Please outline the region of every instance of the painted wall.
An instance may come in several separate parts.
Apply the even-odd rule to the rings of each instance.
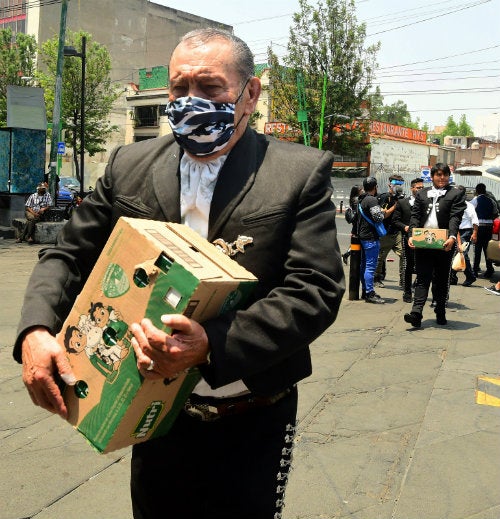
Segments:
[[[419,174],[421,166],[429,165],[430,155],[437,154],[437,149],[434,151],[429,145],[383,138],[371,136],[370,140],[372,148],[371,151],[371,174],[375,174],[378,171],[384,171],[397,174]]]

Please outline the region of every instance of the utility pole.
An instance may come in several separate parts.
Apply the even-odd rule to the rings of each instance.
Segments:
[[[324,70],[323,77],[322,97],[321,112],[320,126],[319,135],[318,149],[322,149],[323,145],[323,135],[324,131],[325,113],[326,100],[327,86],[328,77],[326,69]]]
[[[51,144],[49,170],[49,191],[56,205],[57,205],[56,194],[56,185],[57,181],[56,177],[57,159],[57,151],[61,125],[60,122],[62,90],[62,76],[64,57],[64,47],[66,27],[66,23],[68,0],[62,0],[61,9],[60,26],[56,75],[53,115]]]
[[[297,87],[298,95],[299,109],[297,113],[297,120],[301,125],[303,136],[305,146],[310,146],[310,138],[308,120],[308,116],[304,86],[304,82],[302,72],[297,72]]]

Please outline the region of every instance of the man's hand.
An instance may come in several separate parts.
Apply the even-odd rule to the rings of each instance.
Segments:
[[[455,239],[453,238],[449,238],[444,242],[443,246],[445,251],[450,251],[453,247],[455,243]]]
[[[34,404],[59,415],[63,418],[67,419],[67,409],[56,381],[56,376],[60,376],[67,385],[74,385],[76,380],[64,350],[46,328],[38,327],[30,330],[25,336],[22,343],[22,353],[23,381]]]
[[[134,322],[130,328],[134,335],[132,342],[137,358],[137,365],[142,375],[150,379],[158,379],[163,378],[174,379],[182,372],[192,367],[206,362],[209,349],[208,338],[203,327],[198,323],[182,315],[175,314],[161,316],[161,321],[173,331],[170,335],[155,327],[149,319],[143,319],[140,324]]]

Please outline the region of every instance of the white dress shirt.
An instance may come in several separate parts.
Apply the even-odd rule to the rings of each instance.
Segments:
[[[180,166],[180,182],[181,186],[180,193],[181,222],[199,233],[202,237],[207,238],[210,209],[212,199],[219,173],[228,155],[224,155],[208,162],[199,162],[184,154],[181,159]],[[248,389],[242,379],[213,390],[202,377],[192,392],[202,396],[207,396],[219,398],[225,398],[247,393]]]
[[[466,200],[466,209],[463,214],[459,229],[472,229],[474,225],[479,225],[479,221],[476,213],[474,205],[470,202]]]

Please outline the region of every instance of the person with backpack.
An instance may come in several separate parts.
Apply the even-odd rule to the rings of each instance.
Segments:
[[[493,221],[498,215],[498,208],[496,204],[486,193],[486,187],[484,183],[478,183],[476,187],[476,196],[471,200],[471,204],[475,207],[476,213],[479,221],[479,225],[476,242],[474,248],[474,255],[473,268],[474,276],[477,277],[480,270],[481,253],[483,252],[486,263],[486,270],[484,274],[484,278],[491,278],[494,272],[493,262],[487,258],[486,250],[489,242],[492,238],[492,233]]]
[[[383,304],[386,302],[374,291],[374,280],[380,248],[379,233],[386,231],[383,226],[384,213],[378,202],[377,195],[377,180],[373,177],[366,177],[363,182],[363,188],[366,193],[359,197],[357,224],[357,229],[362,249],[361,270],[362,297],[367,303],[378,304]]]

